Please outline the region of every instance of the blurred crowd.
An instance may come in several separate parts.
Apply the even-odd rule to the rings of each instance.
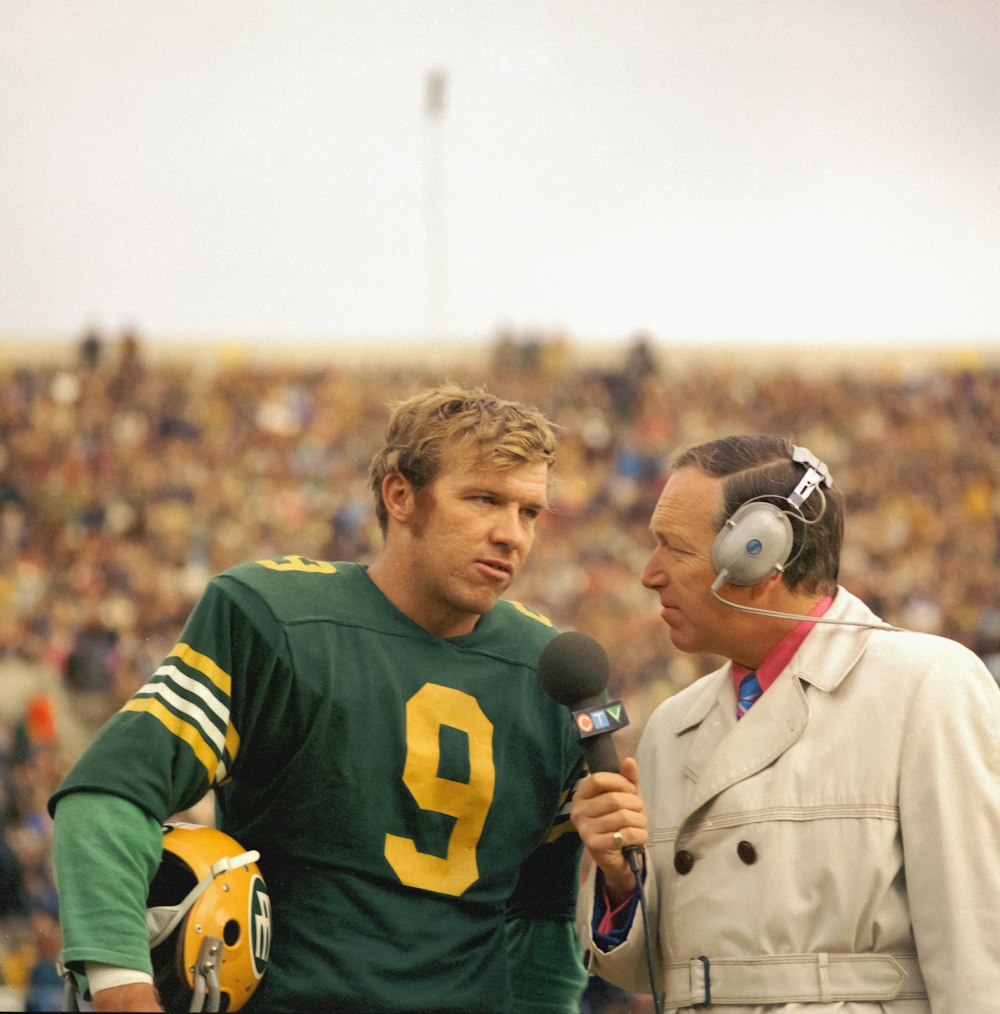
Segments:
[[[687,368],[671,361],[670,350],[638,335],[610,365],[587,365],[559,338],[500,335],[478,368],[458,361],[442,372],[400,358],[370,366],[331,361],[228,363],[223,359],[149,361],[140,338],[129,332],[112,340],[88,334],[64,363],[0,362],[0,1009],[52,1009],[58,909],[50,871],[48,797],[97,729],[146,679],[173,645],[188,612],[211,575],[240,561],[294,554],[317,559],[372,560],[380,541],[365,477],[368,460],[382,439],[389,404],[443,378],[483,385],[498,394],[538,404],[561,426],[563,444],[555,472],[553,506],[514,594],[563,628],[584,630],[605,644],[612,662],[612,694],[623,698],[633,724],[621,735],[630,750],[654,705],[716,665],[717,659],[685,656],[672,650],[653,595],[638,583],[651,543],[647,525],[671,455],[679,447],[737,431],[787,435],[823,457],[849,500],[842,582],[893,624],[945,634],[976,650],[1000,676],[1000,368],[973,363],[913,372],[875,354],[864,368],[812,370],[808,355],[775,367],[727,359]],[[590,1009],[627,1008],[627,1000],[611,997]]]

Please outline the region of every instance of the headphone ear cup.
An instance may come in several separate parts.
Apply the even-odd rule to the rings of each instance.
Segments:
[[[784,566],[791,553],[793,542],[793,529],[786,513],[773,504],[765,501],[751,501],[741,506],[724,525],[713,542],[711,558],[717,573],[725,569],[727,573],[726,580],[732,585],[747,586],[759,583]]]

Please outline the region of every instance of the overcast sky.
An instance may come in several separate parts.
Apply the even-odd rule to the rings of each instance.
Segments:
[[[1000,340],[1000,3],[992,0],[72,0],[0,0],[0,336],[75,336],[88,322],[111,332],[130,323],[149,336],[343,338],[484,338],[501,327],[559,329],[580,340],[618,339],[642,330],[661,340],[749,339],[937,343]],[[437,70],[447,76],[440,109],[427,110],[427,77]]]

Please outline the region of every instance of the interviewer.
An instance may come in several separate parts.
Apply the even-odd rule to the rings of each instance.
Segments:
[[[643,874],[653,961],[664,1008],[678,1011],[712,1003],[711,1010],[918,1014],[995,1014],[1000,1003],[1000,692],[982,663],[968,650],[947,638],[891,629],[838,582],[844,499],[821,461],[781,439],[753,436],[719,439],[679,454],[652,516],[654,546],[642,583],[658,595],[673,644],[682,651],[715,654],[728,661],[658,707],[643,732],[636,760],[588,778],[576,795],[572,818],[595,864],[580,903],[579,927],[592,973],[635,992],[650,992],[643,924],[635,910],[635,881],[620,846],[645,845]]]

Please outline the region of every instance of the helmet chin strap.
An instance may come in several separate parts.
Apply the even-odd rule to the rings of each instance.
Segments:
[[[178,904],[171,906],[159,906],[147,909],[146,920],[151,949],[156,947],[168,938],[200,896],[206,891],[216,877],[239,867],[258,860],[261,856],[257,850],[251,850],[232,857],[225,857],[212,864],[208,873]]]

